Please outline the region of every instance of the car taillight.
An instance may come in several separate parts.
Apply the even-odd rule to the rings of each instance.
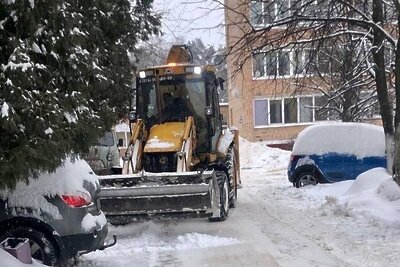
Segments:
[[[62,198],[63,200],[68,206],[73,207],[80,207],[88,205],[91,203],[91,198],[87,194],[83,194],[81,195],[62,195]]]
[[[290,158],[289,165],[293,162],[298,160],[299,156],[297,155],[291,155]]]

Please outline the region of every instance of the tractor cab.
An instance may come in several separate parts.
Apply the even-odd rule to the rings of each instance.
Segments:
[[[222,120],[220,114],[217,89],[217,86],[222,86],[221,80],[217,79],[214,73],[214,68],[210,66],[202,67],[193,64],[183,63],[169,63],[168,65],[160,66],[146,69],[139,72],[136,85],[136,119],[143,119],[146,129],[150,130],[155,124],[163,124],[173,122],[184,122],[189,116],[193,117],[196,128],[197,140],[197,153],[210,152],[216,145],[218,134],[222,129]]]

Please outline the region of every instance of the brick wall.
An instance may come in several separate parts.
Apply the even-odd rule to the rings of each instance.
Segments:
[[[238,128],[241,136],[250,141],[266,141],[270,142],[272,146],[286,144],[290,144],[297,137],[298,133],[306,127],[315,123],[299,124],[279,124],[262,127],[255,127],[253,110],[254,103],[254,99],[261,98],[288,97],[293,96],[295,88],[293,79],[253,79],[251,53],[250,47],[243,50],[231,52],[227,58],[228,74],[227,87],[229,98],[229,107],[228,114],[230,126],[234,126]],[[249,14],[249,4],[242,0],[225,0],[225,19],[226,25],[225,29],[227,49],[229,51],[236,43],[250,28],[246,20],[241,14]],[[380,119],[370,121],[374,124],[380,124]],[[308,95],[311,91],[302,91],[301,94]],[[316,85],[320,84],[317,78],[313,80]]]

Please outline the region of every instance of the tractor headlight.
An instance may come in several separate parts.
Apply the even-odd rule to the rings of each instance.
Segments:
[[[143,79],[144,78],[146,78],[146,74],[145,71],[140,71],[139,73],[139,77]]]
[[[199,75],[203,72],[202,71],[201,67],[197,66],[189,66],[191,67],[186,67],[185,69],[186,73],[192,73],[198,75]]]
[[[131,111],[129,114],[129,119],[130,121],[134,121],[136,117],[136,111]]]
[[[213,116],[214,115],[214,111],[212,107],[213,106],[208,106],[205,108],[205,112],[206,116]]]

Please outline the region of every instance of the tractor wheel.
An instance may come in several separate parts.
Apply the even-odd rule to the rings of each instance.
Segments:
[[[225,172],[221,171],[216,171],[216,173],[218,184],[220,199],[218,206],[219,206],[219,216],[210,218],[208,219],[212,222],[219,221],[223,221],[227,219],[229,211],[229,189],[228,180]]]
[[[237,168],[236,161],[234,153],[234,146],[231,146],[228,151],[226,161],[226,166],[228,171],[229,189],[229,207],[232,208],[236,207],[237,201],[237,176],[236,178],[237,172]]]
[[[45,265],[50,266],[56,265],[59,260],[59,252],[56,245],[54,245],[53,241],[47,236],[42,232],[30,227],[18,226],[8,230],[1,234],[0,241],[2,241],[9,237],[20,238],[28,238],[31,249],[31,257],[41,262]]]

